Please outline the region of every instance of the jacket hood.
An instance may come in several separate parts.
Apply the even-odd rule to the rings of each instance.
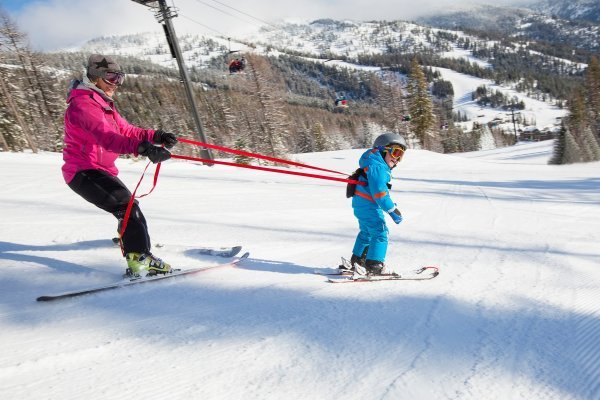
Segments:
[[[369,149],[364,153],[359,160],[359,166],[362,168],[367,167],[373,165],[380,165],[389,169],[390,169],[383,157],[378,149]]]
[[[84,75],[82,80],[75,79],[71,81],[68,88],[67,97],[67,104],[71,101],[73,97],[84,95],[96,94],[100,96],[106,103],[111,104],[115,101],[110,97],[103,91],[94,84]]]

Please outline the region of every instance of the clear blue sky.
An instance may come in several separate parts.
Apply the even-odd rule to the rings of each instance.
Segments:
[[[24,6],[34,2],[34,0],[0,0],[0,4],[4,9],[10,13],[16,12],[23,8]]]

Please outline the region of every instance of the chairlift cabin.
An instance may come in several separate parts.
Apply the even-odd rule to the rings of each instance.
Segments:
[[[246,66],[246,60],[244,56],[242,56],[238,58],[234,58],[230,60],[228,65],[229,71],[230,74],[234,74],[241,73],[243,72]]]
[[[232,56],[232,54],[239,53],[241,50],[231,50],[230,38],[228,38],[228,42],[229,50],[226,58],[226,62],[228,66],[229,72],[231,74],[235,74],[243,72],[245,68],[246,64],[246,58],[242,55],[238,55]]]
[[[336,108],[341,108],[339,109],[347,108],[349,107],[347,98],[346,97],[343,93],[340,93],[340,94],[336,96],[334,103]]]

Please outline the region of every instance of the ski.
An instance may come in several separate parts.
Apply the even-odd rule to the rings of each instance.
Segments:
[[[336,268],[327,268],[315,269],[313,273],[332,277],[327,280],[331,283],[369,282],[385,281],[392,280],[427,280],[435,278],[439,273],[439,268],[435,266],[431,266],[423,267],[414,271],[410,271],[405,273],[399,274],[394,273],[390,274],[374,275],[365,275],[356,272],[356,271],[347,259],[343,257],[341,259],[342,263]]]
[[[234,246],[232,247],[207,247],[193,248],[189,250],[191,254],[192,253],[202,255],[217,256],[226,258],[233,257],[240,253],[242,249],[242,246]],[[112,242],[116,245],[120,245],[120,241],[118,237],[114,237],[116,238],[112,238]],[[160,248],[164,247],[168,245],[161,243],[156,243],[153,247]]]
[[[318,269],[314,269],[313,273],[318,275],[333,276],[352,276],[354,273],[354,271],[346,269],[340,268],[322,268]]]
[[[218,256],[227,258],[232,257],[238,254],[242,250],[242,246],[235,246],[231,247],[207,248],[200,248],[191,250],[192,253],[196,253],[201,255]]]
[[[75,297],[95,293],[116,289],[142,284],[161,281],[172,278],[199,273],[204,271],[227,267],[233,267],[249,257],[249,252],[245,252],[242,256],[227,263],[206,267],[201,267],[183,270],[176,270],[168,274],[145,278],[141,278],[132,280],[127,280],[107,285],[83,289],[81,290],[69,291],[53,295],[46,295],[38,297],[37,301],[43,302]]]
[[[410,280],[414,281],[421,280],[429,280],[439,276],[439,268],[435,266],[426,266],[428,267],[423,267],[417,270],[401,274],[370,275],[360,275],[356,274],[349,276],[341,274],[337,278],[333,277],[328,278],[328,283],[359,283],[370,282],[393,281],[406,281]]]
[[[348,260],[341,256],[342,263],[336,268],[329,268],[315,269],[313,272],[320,275],[334,275],[332,276],[342,275],[349,276],[354,275],[355,272],[353,267]]]
[[[234,246],[232,247],[206,247],[192,248],[186,249],[186,253],[193,254],[201,255],[216,256],[226,258],[233,257],[242,251],[242,246]],[[153,246],[160,248],[167,246],[166,244],[157,243]]]

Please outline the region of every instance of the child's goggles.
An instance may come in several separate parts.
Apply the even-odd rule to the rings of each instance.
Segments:
[[[118,86],[122,85],[123,82],[125,77],[125,74],[121,72],[106,72],[103,78],[102,79],[107,83],[114,86]]]
[[[400,159],[402,158],[405,151],[404,147],[398,146],[388,146],[390,147],[385,147],[385,148],[393,159]]]

